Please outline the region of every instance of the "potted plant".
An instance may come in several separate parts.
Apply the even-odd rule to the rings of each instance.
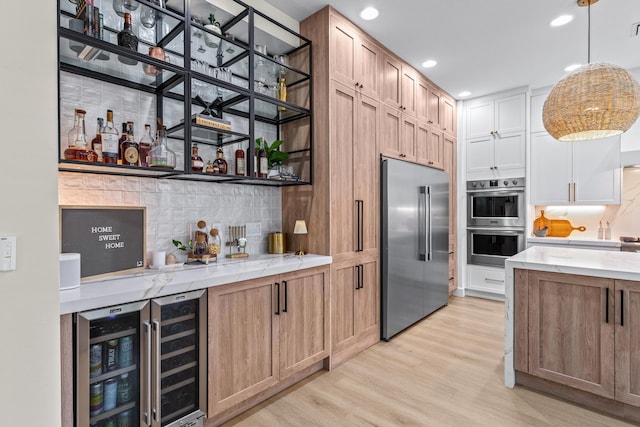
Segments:
[[[281,151],[279,149],[283,142],[282,140],[276,140],[269,144],[263,137],[256,139],[256,146],[255,144],[256,153],[261,149],[265,150],[268,163],[269,173],[269,177],[279,174],[278,166],[280,166],[283,161],[287,160],[289,156],[287,152]]]
[[[193,250],[193,241],[191,240],[188,241],[187,245],[183,244],[181,241],[173,239],[172,242],[175,248],[172,252],[167,255],[166,260],[166,264],[175,264],[177,260],[175,253],[177,251],[182,251],[186,253],[191,253]]]

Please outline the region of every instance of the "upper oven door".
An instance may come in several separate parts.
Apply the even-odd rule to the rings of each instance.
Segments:
[[[467,226],[472,227],[525,227],[525,214],[524,191],[511,189],[496,191],[491,190],[483,191],[472,191],[468,192],[467,203]]]

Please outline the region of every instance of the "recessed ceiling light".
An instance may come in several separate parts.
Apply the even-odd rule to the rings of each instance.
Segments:
[[[425,68],[430,68],[435,66],[436,64],[437,66],[437,61],[430,59],[422,63],[422,66]]]
[[[575,70],[581,67],[583,65],[579,64],[573,64],[564,68],[565,73],[566,72],[570,72]]]
[[[553,27],[557,27],[562,26],[567,24],[573,20],[573,16],[571,15],[561,15],[556,18],[549,23]]]
[[[472,94],[470,93],[472,92],[467,91],[463,91],[458,94],[459,97],[466,97]]]
[[[360,14],[361,18],[365,20],[372,20],[378,17],[379,13],[379,12],[376,8],[372,7],[368,7],[364,9],[363,9]]]

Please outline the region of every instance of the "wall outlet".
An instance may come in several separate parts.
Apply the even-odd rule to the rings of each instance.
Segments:
[[[248,237],[252,237],[261,236],[261,223],[246,223],[246,236]]]
[[[0,271],[11,271],[16,269],[16,236],[0,236]]]

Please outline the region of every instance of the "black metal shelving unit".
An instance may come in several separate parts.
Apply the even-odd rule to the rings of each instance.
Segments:
[[[67,28],[69,20],[75,17],[75,5],[65,0],[58,0],[59,78],[62,72],[96,80],[154,95],[156,115],[163,119],[167,101],[180,103],[184,109],[182,118],[168,127],[168,137],[180,146],[184,161],[173,170],[82,162],[63,159],[64,143],[59,136],[59,171],[165,178],[196,181],[276,186],[312,184],[313,116],[309,107],[313,100],[311,52],[311,41],[239,0],[234,0],[235,7],[230,12],[203,0],[185,0],[180,4],[170,3],[163,9],[151,1],[138,0],[139,5],[153,10],[157,17],[154,43],[140,38],[138,53],[117,45],[118,29],[105,26],[104,32],[109,34],[110,41],[94,38]],[[267,179],[254,176],[255,141],[259,136],[256,127],[257,121],[273,127],[278,140],[295,133],[296,126],[308,128],[306,140],[285,140],[291,166],[300,168],[299,179]],[[246,150],[246,169],[248,176],[218,175],[189,172],[192,143],[216,147],[236,144]],[[243,129],[223,130],[195,123],[192,119],[202,108],[225,120],[231,118],[244,123]],[[286,77],[288,93],[304,94],[281,102],[272,89],[279,76]],[[211,31],[204,25],[192,21],[192,16],[205,17],[212,12],[220,23],[221,34]],[[171,61],[163,61],[142,53],[153,46],[162,47]],[[264,93],[258,87],[259,73],[270,76],[270,93]],[[209,39],[207,61],[202,60],[203,40]],[[134,61],[136,65],[125,65],[119,61],[118,56]],[[265,45],[270,56],[257,50],[255,45]],[[104,9],[112,6],[110,0],[102,0]],[[289,63],[280,62],[281,55],[290,58]],[[150,68],[156,71],[152,76],[147,72]],[[230,72],[220,74],[225,68]],[[291,99],[301,99],[299,104]]]

